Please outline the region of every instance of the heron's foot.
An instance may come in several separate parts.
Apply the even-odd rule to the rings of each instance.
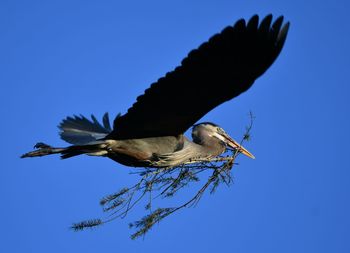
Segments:
[[[54,148],[49,145],[45,144],[46,143],[38,142],[34,147],[36,150],[26,153],[21,156],[21,158],[32,157],[44,156],[47,155],[52,154],[59,153],[63,150],[65,149],[61,148]]]

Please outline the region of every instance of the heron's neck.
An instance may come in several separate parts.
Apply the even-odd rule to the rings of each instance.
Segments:
[[[158,157],[159,160],[155,163],[156,166],[163,167],[172,167],[183,164],[196,162],[196,160],[209,159],[219,155],[225,151],[225,145],[223,145],[218,142],[214,143],[210,143],[206,142],[199,144],[191,141],[184,136],[182,148],[174,152],[169,153],[160,155]]]
[[[193,140],[192,145],[199,157],[200,158],[216,157],[224,152],[226,148],[225,144],[224,144],[219,140],[215,138],[209,138],[207,139],[201,140],[200,142],[196,140]]]

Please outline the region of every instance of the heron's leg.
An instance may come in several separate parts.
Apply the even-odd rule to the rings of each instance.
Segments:
[[[64,148],[55,148],[48,145],[44,143],[40,142],[33,147],[38,150],[36,150],[26,153],[21,156],[21,158],[32,157],[43,156],[53,154],[60,153],[66,149]]]

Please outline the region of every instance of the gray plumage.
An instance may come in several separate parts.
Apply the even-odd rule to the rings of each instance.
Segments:
[[[112,132],[111,126],[110,125],[108,113],[105,113],[102,120],[103,124],[102,126],[92,114],[91,116],[92,122],[82,115],[78,116],[68,117],[61,122],[59,126],[60,131],[60,135],[63,140],[71,144],[78,145],[83,145],[97,140],[102,139]]]

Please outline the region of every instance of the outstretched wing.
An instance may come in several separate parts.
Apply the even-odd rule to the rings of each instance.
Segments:
[[[197,49],[191,51],[179,66],[154,83],[145,91],[144,95],[139,96],[136,103],[123,115],[116,118],[114,122],[114,130],[106,137],[116,139],[127,139],[166,136],[175,136],[183,133],[203,116],[218,105],[235,97],[250,88],[254,81],[268,69],[278,56],[283,46],[288,32],[289,21],[282,28],[283,16],[278,18],[272,24],[272,15],[268,15],[259,23],[259,18],[256,14],[246,23],[242,18],[233,26],[228,26],[220,33],[215,35]]]

